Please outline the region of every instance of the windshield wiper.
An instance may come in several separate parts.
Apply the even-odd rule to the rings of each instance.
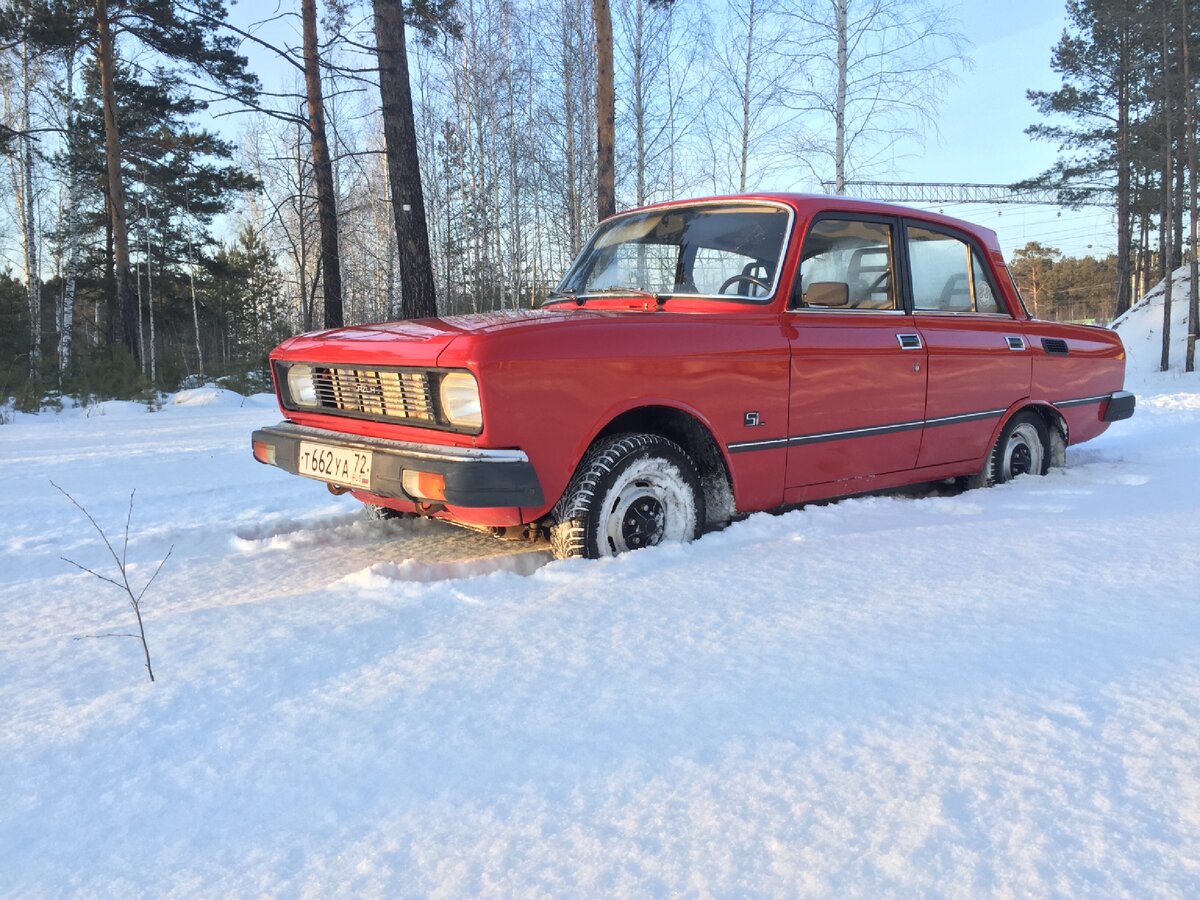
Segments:
[[[631,295],[643,297],[654,301],[660,309],[672,295],[668,293],[657,293],[634,287],[620,286],[599,288],[590,290],[584,295],[580,295],[580,299],[587,296],[604,295]]]
[[[583,306],[587,298],[598,296],[625,295],[634,295],[655,301],[656,305],[661,308],[670,297],[670,293],[656,293],[639,288],[622,286],[595,288],[580,294],[576,289],[552,290],[547,296],[546,303],[566,300],[574,301],[578,306]]]
[[[550,291],[544,303],[555,302],[562,300],[569,300],[573,301],[578,305],[583,305],[584,298],[577,295],[576,289],[566,289],[564,290],[554,290]]]

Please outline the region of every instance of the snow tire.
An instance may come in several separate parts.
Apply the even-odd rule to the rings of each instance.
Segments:
[[[549,532],[555,558],[598,558],[668,542],[687,542],[699,537],[705,519],[704,494],[695,463],[678,444],[658,434],[620,434],[598,440],[587,452],[552,515],[554,522]]]
[[[969,487],[982,487],[1005,483],[1022,474],[1046,475],[1050,466],[1052,451],[1047,425],[1041,415],[1029,410],[1025,410],[1014,415],[1002,430],[981,471],[971,479]]]

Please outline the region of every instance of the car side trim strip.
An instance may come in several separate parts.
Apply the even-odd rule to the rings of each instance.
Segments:
[[[1003,409],[996,409],[992,410],[941,417],[926,420],[925,424],[927,427],[962,423],[999,417],[1007,410]]]
[[[745,442],[732,443],[727,445],[728,452],[733,453],[772,449],[784,446],[800,446],[817,443],[861,437],[877,436],[922,428],[957,424],[998,417],[1004,414],[1004,408],[984,411],[976,412],[862,428]]]
[[[863,428],[743,442],[736,442],[725,445],[731,454],[745,452],[774,449],[786,446],[800,446],[817,443],[854,438],[876,436],[926,427],[934,427],[957,424],[1000,417],[1005,413],[1005,409],[990,410]],[[1111,393],[1053,402],[1054,407],[1071,407],[1103,402],[1115,396]]]
[[[789,446],[797,446],[845,439],[855,437],[875,436],[917,429],[924,426],[924,420],[914,421],[856,429],[797,436],[793,436],[788,439]]]
[[[1068,407],[1084,405],[1101,402],[1110,398],[1111,394],[1103,394],[1090,397],[1056,401],[1052,404],[1057,407]]]
[[[785,437],[764,440],[732,443],[727,445],[727,449],[732,453],[744,452],[769,449],[786,446],[789,442],[790,438]]]

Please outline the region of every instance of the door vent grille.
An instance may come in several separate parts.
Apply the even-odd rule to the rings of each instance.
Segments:
[[[1052,355],[1068,355],[1069,351],[1067,342],[1063,339],[1055,338],[1044,338],[1040,341],[1046,353]]]

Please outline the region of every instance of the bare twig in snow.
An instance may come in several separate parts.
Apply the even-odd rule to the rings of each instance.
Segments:
[[[121,552],[118,554],[105,532],[92,515],[67,491],[52,480],[50,484],[85,516],[99,535],[113,560],[120,576],[119,580],[100,573],[66,557],[59,557],[65,562],[125,592],[137,619],[139,633],[106,633],[86,635],[74,639],[114,637],[125,637],[138,638],[141,642],[145,657],[145,663],[151,682],[155,681],[140,607],[142,599],[161,571],[173,551],[172,545],[147,582],[136,593],[129,581],[127,567],[127,556],[131,518],[136,490],[131,491]]]

